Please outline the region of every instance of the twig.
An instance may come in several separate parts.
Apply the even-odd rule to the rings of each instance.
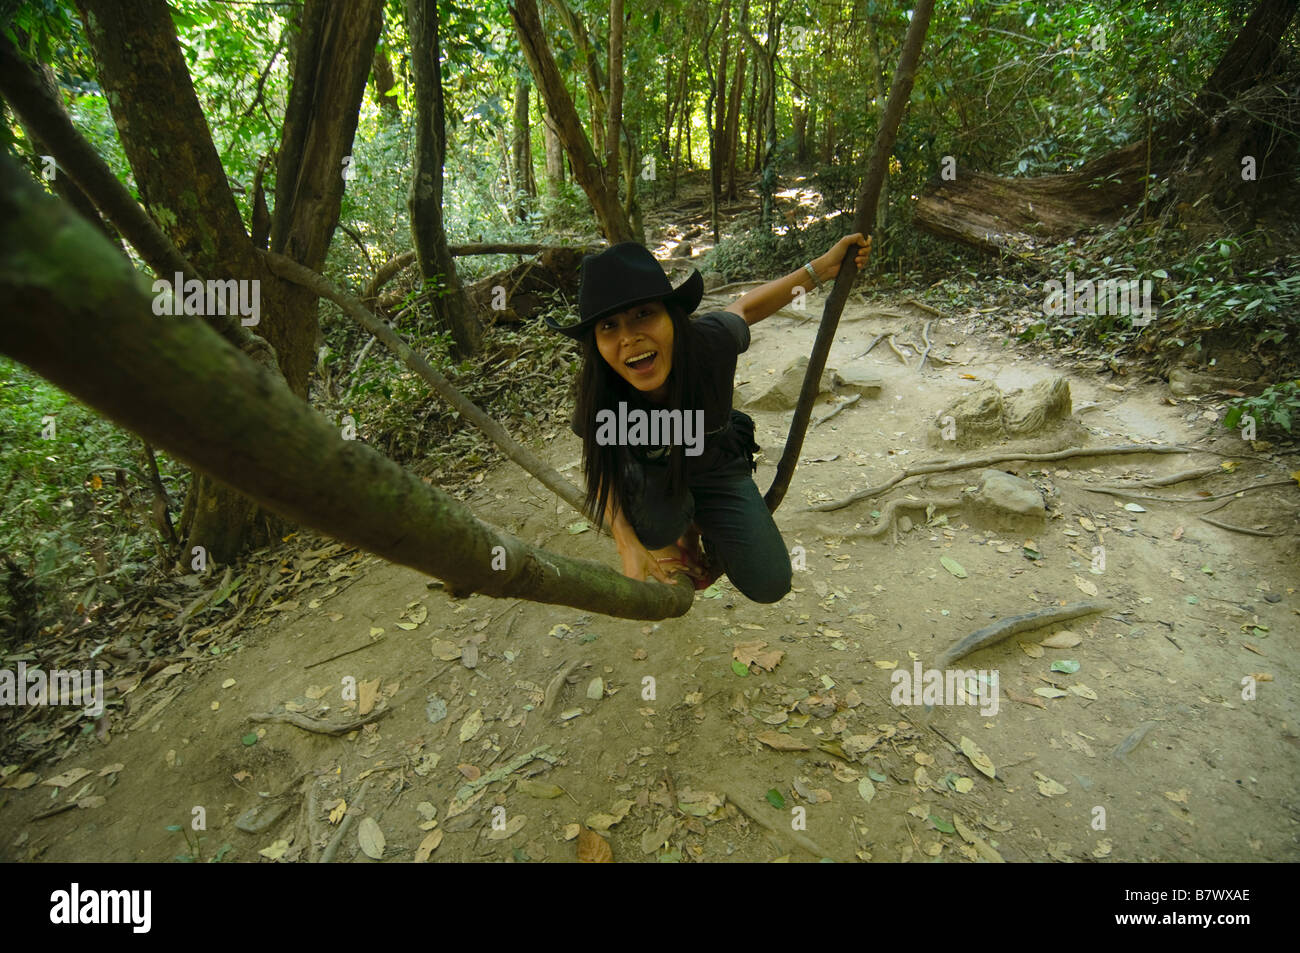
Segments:
[[[1211,525],[1227,530],[1247,535],[1258,537],[1278,537],[1286,535],[1285,531],[1281,532],[1272,533],[1229,524],[1202,516],[1201,520]]]
[[[1138,482],[1140,486],[1153,488],[1172,485],[1194,479],[1225,472],[1221,466],[1210,466],[1202,468],[1178,472],[1169,476]]]
[[[716,295],[734,288],[745,287],[753,285],[760,285],[765,283],[764,279],[745,281],[733,282],[713,289],[705,292],[705,297]]]
[[[913,298],[905,298],[901,303],[915,307],[932,315],[938,318],[945,318],[942,312]]]
[[[1137,453],[1188,453],[1187,449],[1174,446],[1129,444],[1109,447],[1083,448],[1073,448],[1052,453],[1005,452],[968,460],[921,464],[913,468],[905,469],[885,483],[860,491],[838,501],[812,506],[807,509],[822,512],[837,510],[860,500],[877,496],[901,482],[915,476],[980,467],[986,467],[997,463],[1013,461],[1044,461],[1065,459],[1082,456],[1098,456]]]
[[[926,360],[932,347],[932,343],[929,337],[929,332],[932,322],[927,322],[922,333],[922,337],[925,347],[920,359],[918,366],[918,374],[922,371],[925,365]]]
[[[780,837],[787,837],[800,847],[819,858],[827,858],[836,859],[833,855],[822,848],[809,838],[797,831],[787,831],[778,827],[770,821],[765,818],[751,806],[738,798],[733,791],[724,789],[724,795],[733,805],[751,820],[775,836]]]
[[[882,333],[876,336],[869,345],[867,349],[852,359],[854,361],[858,360],[868,355],[881,340],[885,338],[886,335]]]
[[[366,643],[305,665],[303,669],[309,669],[346,656],[369,648],[384,641],[383,636]]]
[[[838,405],[825,415],[814,422],[813,427],[819,426],[835,416],[847,407],[851,406],[860,400],[862,396],[860,392]]]
[[[1290,486],[1293,481],[1285,480],[1249,486],[1219,494],[1202,497],[1184,498],[1142,495],[1129,492],[1124,488],[1112,486],[1102,486],[1094,487],[1079,483],[1080,488],[1090,492],[1118,496],[1123,496],[1150,501],[1174,503],[1191,503],[1206,502],[1236,496],[1237,494],[1271,487]]]
[[[349,733],[381,718],[390,712],[392,708],[385,706],[365,715],[344,723],[331,723],[299,713],[290,712],[280,713],[254,713],[249,715],[248,719],[255,722],[269,722],[290,724],[310,732],[339,736]]]
[[[332,862],[343,840],[355,821],[356,817],[363,811],[363,801],[371,783],[370,779],[366,780],[356,798],[349,807],[344,818],[340,823],[339,828],[321,856],[319,862],[324,863]]]

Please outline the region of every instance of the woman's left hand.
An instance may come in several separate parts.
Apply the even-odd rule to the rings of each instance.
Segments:
[[[868,261],[871,245],[871,237],[865,237],[860,233],[853,233],[842,238],[824,255],[814,261],[813,265],[822,280],[830,280],[836,277],[850,246],[857,245],[856,267],[861,270]]]

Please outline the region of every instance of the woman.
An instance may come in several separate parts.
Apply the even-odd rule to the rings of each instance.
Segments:
[[[871,240],[857,233],[845,237],[824,255],[792,273],[749,292],[724,310],[690,318],[703,296],[703,281],[698,271],[674,290],[654,256],[639,243],[625,242],[583,259],[578,324],[562,326],[547,317],[548,326],[582,342],[585,351],[572,429],[583,440],[588,512],[603,515],[615,539],[625,576],[670,582],[668,572],[687,572],[702,589],[724,572],[740,592],[755,602],[775,603],[790,590],[790,555],[751,475],[756,451],[753,420],[730,406],[737,358],[750,344],[750,327],[790,303],[795,293],[835,277],[850,246],[857,246],[857,267],[866,264]]]

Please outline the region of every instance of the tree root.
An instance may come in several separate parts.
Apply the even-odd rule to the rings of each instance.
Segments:
[[[1005,452],[974,459],[923,464],[904,470],[885,483],[859,491],[841,500],[808,507],[806,511],[832,511],[843,508],[861,500],[877,496],[909,478],[929,474],[990,466],[997,463],[1015,461],[1050,461],[1082,456],[1097,456],[1139,453],[1184,453],[1192,452],[1182,447],[1172,446],[1130,444],[1107,447],[1083,448],[1073,448],[1052,453]]]
[[[889,501],[882,509],[879,523],[868,529],[847,532],[832,530],[821,526],[818,531],[825,535],[840,536],[847,539],[873,538],[882,535],[894,527],[899,511],[912,509],[925,510],[932,506],[937,509],[958,506],[962,503],[960,497],[946,498],[898,499]]]

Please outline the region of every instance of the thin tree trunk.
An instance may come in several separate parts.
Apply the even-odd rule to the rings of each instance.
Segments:
[[[389,118],[396,118],[400,113],[396,95],[389,95],[396,88],[396,80],[385,47],[380,45],[376,47],[372,64],[372,74],[374,82],[374,100],[381,108],[381,113]]]
[[[416,108],[415,160],[408,201],[413,241],[421,274],[427,288],[435,284],[438,290],[430,300],[438,325],[452,333],[455,356],[462,359],[479,352],[482,346],[482,331],[477,319],[468,306],[447,241],[442,217],[444,156],[446,152],[439,47],[437,0],[407,0],[407,29],[410,37]]]
[[[509,7],[519,40],[536,82],[556,123],[556,130],[570,160],[574,177],[587,195],[606,238],[611,243],[640,239],[634,233],[618,197],[615,174],[613,190],[608,187],[600,162],[582,126],[545,37],[535,0],[514,0]]]

